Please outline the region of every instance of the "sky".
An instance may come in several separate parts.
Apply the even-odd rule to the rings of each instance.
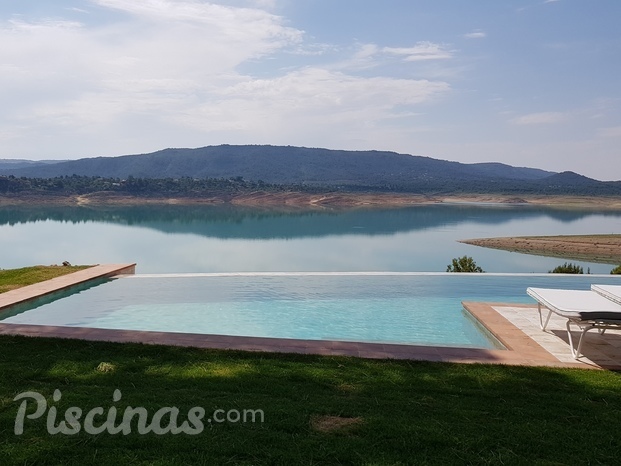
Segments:
[[[15,0],[0,2],[0,158],[42,160],[146,153],[170,147],[198,147],[223,144],[274,144],[352,150],[387,150],[467,163],[499,162],[560,172],[571,170],[599,180],[621,180],[621,1],[615,0],[213,0]]]

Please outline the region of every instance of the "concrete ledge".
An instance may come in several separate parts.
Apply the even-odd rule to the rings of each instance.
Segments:
[[[443,347],[338,341],[289,339],[164,332],[49,326],[25,324],[0,324],[0,335],[17,335],[33,337],[47,337],[127,343],[157,344],[161,345],[195,347],[209,349],[215,349],[285,353],[311,354],[330,356],[349,356],[373,359],[400,359],[464,363],[483,363],[521,365],[525,363],[521,356],[509,351],[471,348]],[[559,362],[559,366],[567,366]]]
[[[463,363],[476,363],[596,369],[600,367],[575,361],[561,361],[548,352],[502,316],[486,303],[466,303],[468,308],[489,330],[510,346],[510,350],[492,350],[472,348],[446,347],[320,340],[287,339],[201,334],[69,327],[17,324],[0,324],[0,335],[17,335],[35,337],[48,337],[126,343],[136,343],[194,347],[212,349],[308,354],[332,356],[348,356],[375,359],[399,359]],[[490,318],[506,325],[504,330],[490,323]]]
[[[98,265],[66,275],[23,287],[0,294],[0,312],[6,308],[15,304],[24,302],[89,281],[90,280],[124,274],[134,274],[136,263],[132,264],[110,264]]]

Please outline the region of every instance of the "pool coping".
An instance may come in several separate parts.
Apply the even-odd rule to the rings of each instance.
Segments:
[[[186,333],[103,329],[26,324],[0,324],[0,335],[18,335],[34,337],[49,337],[127,343],[136,343],[232,350],[361,357],[372,359],[400,359],[465,363],[476,363],[597,369],[621,369],[621,365],[608,367],[583,361],[561,361],[500,314],[494,307],[505,306],[516,308],[532,308],[533,305],[497,303],[463,302],[463,307],[504,345],[507,349],[488,349],[413,345],[346,341],[289,339]],[[0,312],[10,305],[26,301],[94,279],[124,274],[134,274],[136,264],[107,264],[90,268],[0,294]]]
[[[88,268],[40,282],[15,289],[0,294],[0,313],[6,308],[15,304],[21,303],[78,285],[95,279],[115,276],[125,274],[135,274],[136,263],[126,264],[99,264]]]

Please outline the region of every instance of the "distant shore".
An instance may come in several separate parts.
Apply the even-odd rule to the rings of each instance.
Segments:
[[[225,194],[203,197],[183,197],[135,196],[106,192],[67,196],[30,194],[0,195],[0,206],[37,205],[84,206],[167,204],[192,205],[236,205],[250,207],[284,207],[306,209],[330,209],[367,208],[397,208],[418,205],[448,203],[510,205],[531,205],[575,209],[621,210],[621,197],[545,196],[513,196],[482,194],[450,195],[428,195],[401,193],[363,193],[341,192],[312,193],[298,192],[259,192]]]
[[[566,260],[570,259],[589,262],[612,264],[621,264],[621,234],[612,234],[610,235],[574,235],[552,236],[505,237],[472,239],[459,241],[463,243],[483,247],[510,251],[528,254],[562,258]]]

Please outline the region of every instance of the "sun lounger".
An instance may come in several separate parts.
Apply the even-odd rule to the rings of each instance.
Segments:
[[[528,288],[526,293],[537,301],[541,327],[544,331],[548,324],[552,312],[567,319],[566,326],[572,356],[576,359],[580,357],[584,335],[591,329],[598,329],[601,335],[609,328],[621,328],[621,304],[612,300],[593,290],[587,291],[556,289]],[[570,327],[572,323],[582,330],[576,348],[574,346]],[[548,314],[544,323],[542,315],[542,306],[548,309]]]
[[[621,286],[617,285],[591,285],[591,290],[596,292],[601,295],[614,302],[621,305]]]

